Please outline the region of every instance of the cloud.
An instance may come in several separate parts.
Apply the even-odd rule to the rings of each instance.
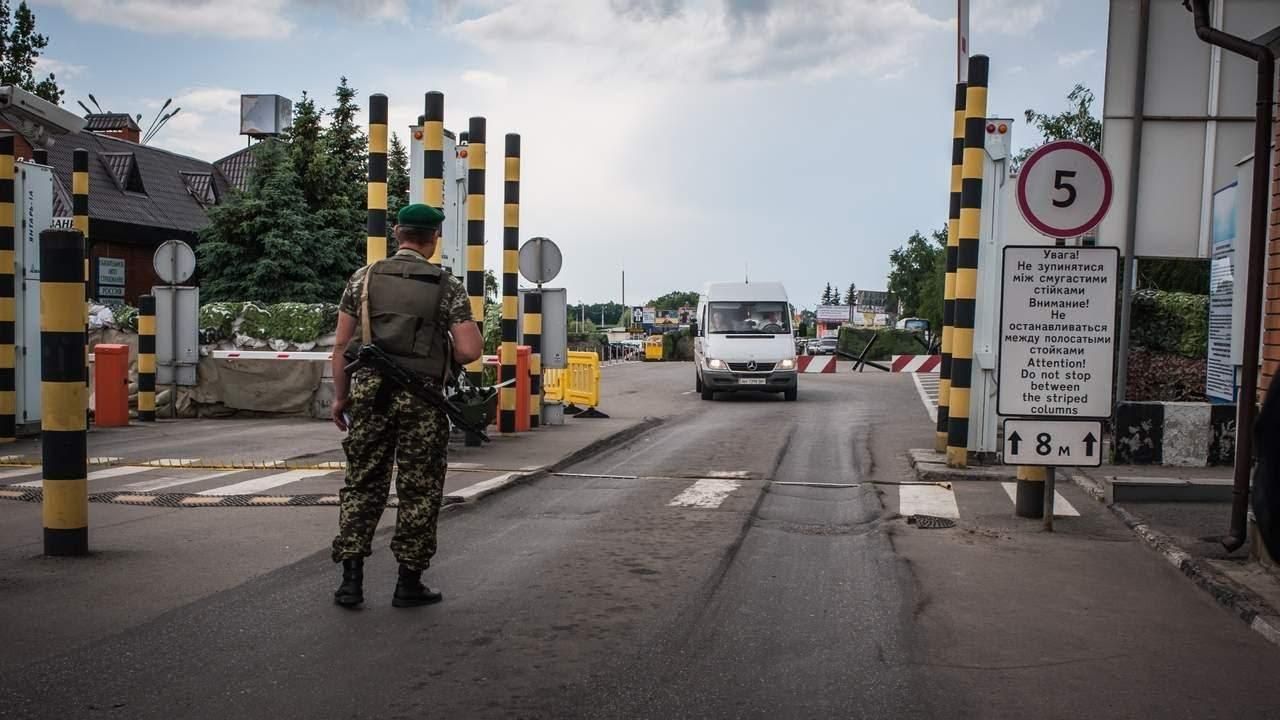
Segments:
[[[171,119],[157,135],[151,144],[176,152],[211,161],[230,153],[243,146],[243,139],[239,135],[239,107],[241,91],[222,87],[197,87],[185,89],[174,96],[168,112],[181,108],[180,112]],[[155,111],[159,110],[163,101],[150,99],[143,101],[143,105],[152,112],[143,115],[148,124]]]
[[[1028,33],[1041,25],[1058,5],[1058,0],[974,0],[970,14],[970,21],[974,28],[1000,34],[1017,35]]]
[[[594,0],[518,0],[455,24],[460,36],[491,52],[530,51],[573,52],[599,74],[631,70],[648,79],[672,81],[745,81],[785,77],[821,79],[848,72],[867,77],[883,77],[911,64],[920,43],[928,36],[952,28],[949,22],[929,16],[907,0],[813,0],[805,4],[764,0],[612,0],[607,5]]]
[[[36,59],[36,75],[53,74],[62,79],[78,77],[82,75],[86,70],[86,66],[74,64],[62,61],[46,56],[42,56]]]
[[[1096,54],[1096,49],[1084,49],[1062,54],[1057,57],[1057,62],[1060,67],[1067,68],[1074,67],[1087,60]]]
[[[477,70],[467,70],[462,73],[461,78],[464,82],[486,90],[501,91],[507,89],[510,81],[504,76],[487,71]]]
[[[296,26],[294,19],[300,13],[321,8],[333,11],[346,18],[381,21],[408,19],[410,12],[408,0],[35,0],[41,4],[60,7],[79,21],[97,23],[145,33],[225,37],[237,39],[268,39],[288,36]]]

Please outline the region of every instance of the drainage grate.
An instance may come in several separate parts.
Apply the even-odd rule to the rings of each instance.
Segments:
[[[939,529],[952,528],[956,526],[956,521],[953,519],[927,515],[916,514],[908,518],[908,524],[913,524],[922,529]]]

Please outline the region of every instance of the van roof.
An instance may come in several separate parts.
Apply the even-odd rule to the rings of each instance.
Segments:
[[[787,301],[787,294],[782,283],[767,281],[762,282],[754,281],[749,283],[739,282],[711,282],[706,284],[702,298],[709,301]]]

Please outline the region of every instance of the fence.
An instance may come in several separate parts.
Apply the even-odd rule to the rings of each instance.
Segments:
[[[598,418],[608,416],[596,409],[600,398],[600,358],[597,353],[570,351],[568,355],[568,367],[563,369],[544,369],[543,383],[545,400],[567,403],[566,414],[575,414],[579,417]],[[586,406],[585,410],[578,409],[579,404]]]

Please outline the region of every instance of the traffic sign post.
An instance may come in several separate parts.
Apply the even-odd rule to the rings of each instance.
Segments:
[[[1056,141],[1037,148],[1022,166],[1016,189],[1016,202],[1025,221],[1040,233],[1058,240],[1059,246],[1006,246],[1003,255],[997,412],[1008,417],[1004,425],[1003,462],[1020,466],[1015,504],[1018,516],[1032,517],[1042,505],[1045,529],[1052,531],[1055,466],[1100,466],[1102,451],[1101,419],[1112,415],[1118,247],[1064,247],[1064,240],[1083,237],[1103,219],[1111,204],[1114,186],[1109,166],[1093,148],[1075,141]]]

